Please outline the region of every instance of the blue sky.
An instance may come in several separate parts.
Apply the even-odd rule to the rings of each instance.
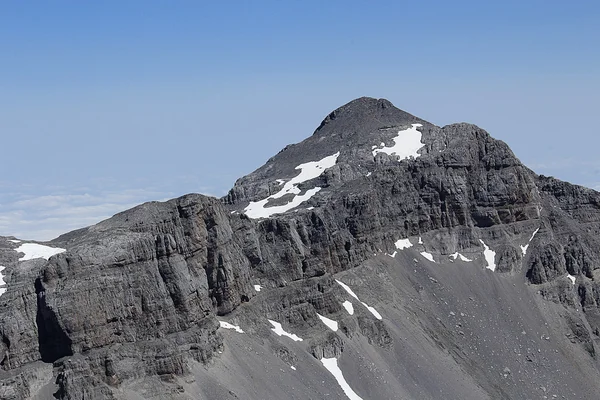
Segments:
[[[468,1],[375,2],[357,1],[117,1],[89,2],[62,1],[16,2],[0,3],[0,129],[2,133],[0,189],[0,234],[40,240],[95,222],[143,201],[167,199],[191,192],[223,196],[236,179],[254,170],[286,145],[309,137],[326,113],[362,95],[387,98],[398,107],[439,125],[463,121],[475,123],[509,144],[520,159],[537,172],[593,187],[600,187],[599,131],[595,118],[600,100],[600,6],[591,1],[514,1],[494,2]]]

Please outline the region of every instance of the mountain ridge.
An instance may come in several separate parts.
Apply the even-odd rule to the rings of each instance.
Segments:
[[[7,399],[42,398],[80,399],[205,398],[363,398],[495,399],[556,397],[592,399],[600,386],[596,349],[600,327],[598,272],[599,267],[600,193],[536,174],[522,164],[506,145],[475,125],[462,123],[438,127],[398,109],[385,99],[359,98],[331,112],[308,139],[282,150],[261,167],[236,182],[228,194],[220,199],[194,193],[164,202],[148,202],[92,226],[62,235],[46,244],[67,250],[50,258],[19,261],[18,244],[0,237],[0,265],[6,266],[7,291],[0,298],[0,394]]]

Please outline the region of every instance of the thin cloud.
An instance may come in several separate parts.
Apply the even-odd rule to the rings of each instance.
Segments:
[[[7,236],[13,236],[28,240],[49,240],[67,232],[97,223],[115,214],[147,201],[164,200],[175,197],[175,193],[144,189],[130,189],[122,191],[101,191],[94,193],[68,194],[55,194],[33,195],[15,192],[8,199],[4,199],[0,205],[0,235]]]

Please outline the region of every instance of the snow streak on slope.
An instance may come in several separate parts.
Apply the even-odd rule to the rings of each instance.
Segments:
[[[417,130],[417,126],[421,128],[422,124],[412,124],[412,127],[405,130],[399,131],[397,137],[394,138],[394,145],[373,150],[373,157],[380,153],[399,156],[401,160],[411,157],[417,158],[421,155],[417,151],[423,147],[423,143],[421,143],[422,134]]]
[[[244,333],[244,332],[240,327],[229,323],[224,321],[219,321],[220,327],[224,328],[225,329],[232,329],[239,333]]]
[[[346,381],[341,370],[338,365],[336,358],[322,358],[321,361],[324,366],[334,377],[346,395],[350,400],[362,400],[362,399],[358,394],[357,395]]]
[[[479,241],[481,242],[484,247],[484,256],[486,260],[487,264],[486,268],[495,271],[496,266],[495,262],[495,258],[496,252],[492,250],[480,239]]]
[[[574,285],[575,285],[576,279],[576,277],[572,275],[568,274],[567,275],[567,276],[572,283]]]
[[[314,161],[298,165],[295,169],[299,169],[301,173],[287,182],[286,182],[282,189],[278,192],[258,202],[250,202],[248,206],[244,209],[244,213],[249,217],[254,219],[259,218],[267,218],[274,214],[283,213],[296,207],[309,199],[322,189],[317,187],[307,190],[304,194],[300,195],[301,191],[297,184],[311,180],[321,175],[325,170],[334,166],[340,153],[339,152],[318,161]],[[287,194],[291,194],[296,195],[288,203],[279,206],[265,207],[269,200],[280,198]]]
[[[303,339],[294,334],[289,333],[285,331],[280,323],[271,320],[267,320],[273,325],[272,331],[276,333],[279,336],[285,336],[295,341],[303,341]]]
[[[25,243],[14,250],[26,254],[18,260],[23,261],[38,258],[43,258],[47,260],[52,256],[66,251],[66,249],[59,248],[55,248],[43,245],[32,243]]]
[[[540,228],[537,228],[533,233],[528,242],[529,243],[524,246],[520,246],[523,255],[526,255],[529,245],[534,238],[537,233],[538,232]]]
[[[338,330],[338,322],[321,315],[322,314],[317,313],[317,315],[323,323],[333,331],[335,331],[334,332]]]
[[[346,285],[342,282],[338,280],[335,281],[343,288],[353,297],[369,310],[377,319],[381,320],[382,318],[381,314],[374,308],[359,300],[358,296]]]

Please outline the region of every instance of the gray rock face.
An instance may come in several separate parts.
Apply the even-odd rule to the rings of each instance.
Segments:
[[[192,194],[163,203],[146,203],[91,227],[68,233],[47,244],[68,250],[49,259],[19,260],[18,243],[0,237],[0,262],[8,289],[0,298],[0,397],[8,399],[45,398],[76,399],[212,399],[349,398],[320,360],[334,358],[351,388],[364,399],[445,399],[596,398],[600,385],[596,346],[600,329],[600,290],[598,286],[600,215],[600,193],[536,174],[521,164],[506,145],[474,125],[459,123],[440,128],[400,110],[384,99],[360,98],[330,113],[307,140],[285,148],[259,169],[240,179],[222,200]],[[409,134],[419,135],[416,156],[403,157],[379,151],[399,143],[411,147]],[[251,207],[284,207],[265,218],[249,218]],[[334,165],[319,169],[310,163],[336,155]],[[298,165],[318,171],[304,181]]]

